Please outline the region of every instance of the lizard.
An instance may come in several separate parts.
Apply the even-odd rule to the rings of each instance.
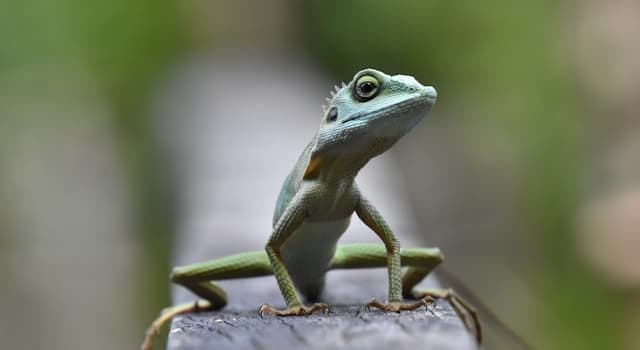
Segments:
[[[349,83],[335,88],[327,99],[319,129],[302,153],[281,188],[274,210],[272,232],[264,250],[242,253],[208,261],[174,268],[170,277],[171,281],[185,287],[202,299],[196,301],[167,308],[147,330],[142,350],[152,350],[153,339],[163,325],[175,316],[191,312],[222,309],[228,301],[225,291],[214,282],[219,280],[274,275],[287,307],[283,311],[264,303],[258,308],[259,315],[296,316],[329,311],[328,305],[317,302],[324,287],[325,275],[329,269],[388,267],[388,300],[384,302],[374,299],[365,305],[367,309],[376,308],[386,311],[397,312],[425,307],[439,297],[447,300],[469,330],[475,330],[475,338],[479,344],[482,339],[481,323],[474,307],[449,289],[422,289],[414,287],[445,259],[439,248],[401,248],[398,240],[384,218],[360,190],[355,181],[356,175],[371,159],[385,152],[418,124],[433,107],[438,96],[434,86],[425,86],[409,75],[389,75],[374,69],[364,69],[356,73]],[[383,244],[337,244],[338,240],[348,228],[353,212],[380,238]],[[312,304],[308,306],[302,303],[298,290]],[[412,298],[414,302],[405,302],[403,298]]]

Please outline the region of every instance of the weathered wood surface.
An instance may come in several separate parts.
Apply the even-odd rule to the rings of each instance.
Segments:
[[[160,109],[160,132],[171,155],[178,187],[179,219],[174,261],[177,265],[211,259],[238,252],[262,249],[270,233],[272,212],[280,186],[302,150],[315,131],[321,116],[320,105],[332,84],[319,75],[282,57],[247,60],[235,57],[213,63],[196,62],[179,74]],[[398,314],[364,310],[362,305],[373,297],[385,301],[387,290],[386,272],[383,268],[329,272],[323,298],[332,308],[332,314],[290,318],[258,317],[256,308],[265,302],[277,307],[285,307],[274,278],[267,277],[219,282],[229,294],[229,305],[221,311],[187,315],[174,318],[169,335],[168,349],[277,349],[281,348],[336,349],[476,349],[475,343],[446,302],[438,302],[437,307]],[[358,179],[361,188],[385,215],[404,246],[411,246],[411,236],[418,232],[403,196],[404,192],[391,158],[384,155],[367,166]],[[378,242],[378,238],[355,218],[341,242]],[[174,287],[174,303],[194,300],[193,296],[182,288]],[[428,278],[426,284],[438,285],[434,278]]]
[[[275,318],[271,317],[263,319],[256,317],[255,311],[245,312],[227,312],[220,314],[181,317],[174,322],[169,344],[169,349],[288,349],[292,348],[323,349],[468,349],[470,344],[468,339],[460,334],[459,326],[453,322],[442,321],[441,316],[431,316],[422,312],[413,312],[403,315],[363,312],[356,306],[334,306],[334,313],[327,316],[315,316],[292,318]]]

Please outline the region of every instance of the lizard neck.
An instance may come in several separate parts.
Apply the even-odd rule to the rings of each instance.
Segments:
[[[359,171],[362,169],[369,159],[322,158],[324,159],[319,160],[321,163],[316,171],[308,176],[305,177],[305,179],[323,183],[331,187],[336,187],[340,185],[352,184]]]
[[[396,139],[387,138],[381,139],[365,147],[359,147],[351,149],[333,150],[326,152],[312,152],[304,176],[304,180],[312,180],[323,183],[330,186],[352,184],[360,170],[373,158],[379,155],[391,147],[396,141]]]

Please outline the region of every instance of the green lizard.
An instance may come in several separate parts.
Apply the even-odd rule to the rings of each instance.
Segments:
[[[475,329],[477,342],[481,341],[481,327],[475,308],[449,290],[419,289],[414,287],[444,259],[438,248],[400,248],[400,244],[382,216],[360,191],[354,179],[368,161],[384,152],[421,121],[435,103],[437,94],[433,87],[422,85],[411,76],[403,75],[390,76],[378,70],[364,69],[356,74],[351,82],[331,93],[318,132],[305,149],[283,185],[277,201],[273,221],[273,229],[264,251],[247,252],[201,263],[174,268],[170,280],[185,287],[203,299],[195,302],[168,308],[148,329],[142,349],[151,350],[154,336],[162,325],[176,315],[195,311],[220,309],[227,304],[227,293],[212,281],[274,274],[287,306],[286,310],[279,310],[265,304],[259,307],[260,316],[266,313],[276,316],[308,315],[317,311],[328,312],[327,304],[317,303],[305,306],[296,291],[301,291],[307,301],[316,302],[323,288],[326,272],[331,269],[347,268],[388,267],[388,301],[384,303],[374,299],[365,306],[396,312],[415,309],[439,298],[447,299],[469,329]],[[385,244],[359,244],[337,245],[338,240],[347,228],[354,212]],[[403,296],[419,301],[404,303]],[[408,267],[402,274],[401,266]]]

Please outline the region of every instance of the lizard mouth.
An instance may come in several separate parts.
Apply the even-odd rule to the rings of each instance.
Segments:
[[[373,120],[385,117],[392,113],[395,114],[401,114],[409,111],[412,109],[421,107],[427,104],[433,104],[433,100],[426,96],[421,96],[417,97],[411,98],[393,105],[381,108],[377,110],[366,112],[368,113],[359,113],[351,116],[341,121],[340,123],[343,124],[366,117],[370,117],[372,121]]]

